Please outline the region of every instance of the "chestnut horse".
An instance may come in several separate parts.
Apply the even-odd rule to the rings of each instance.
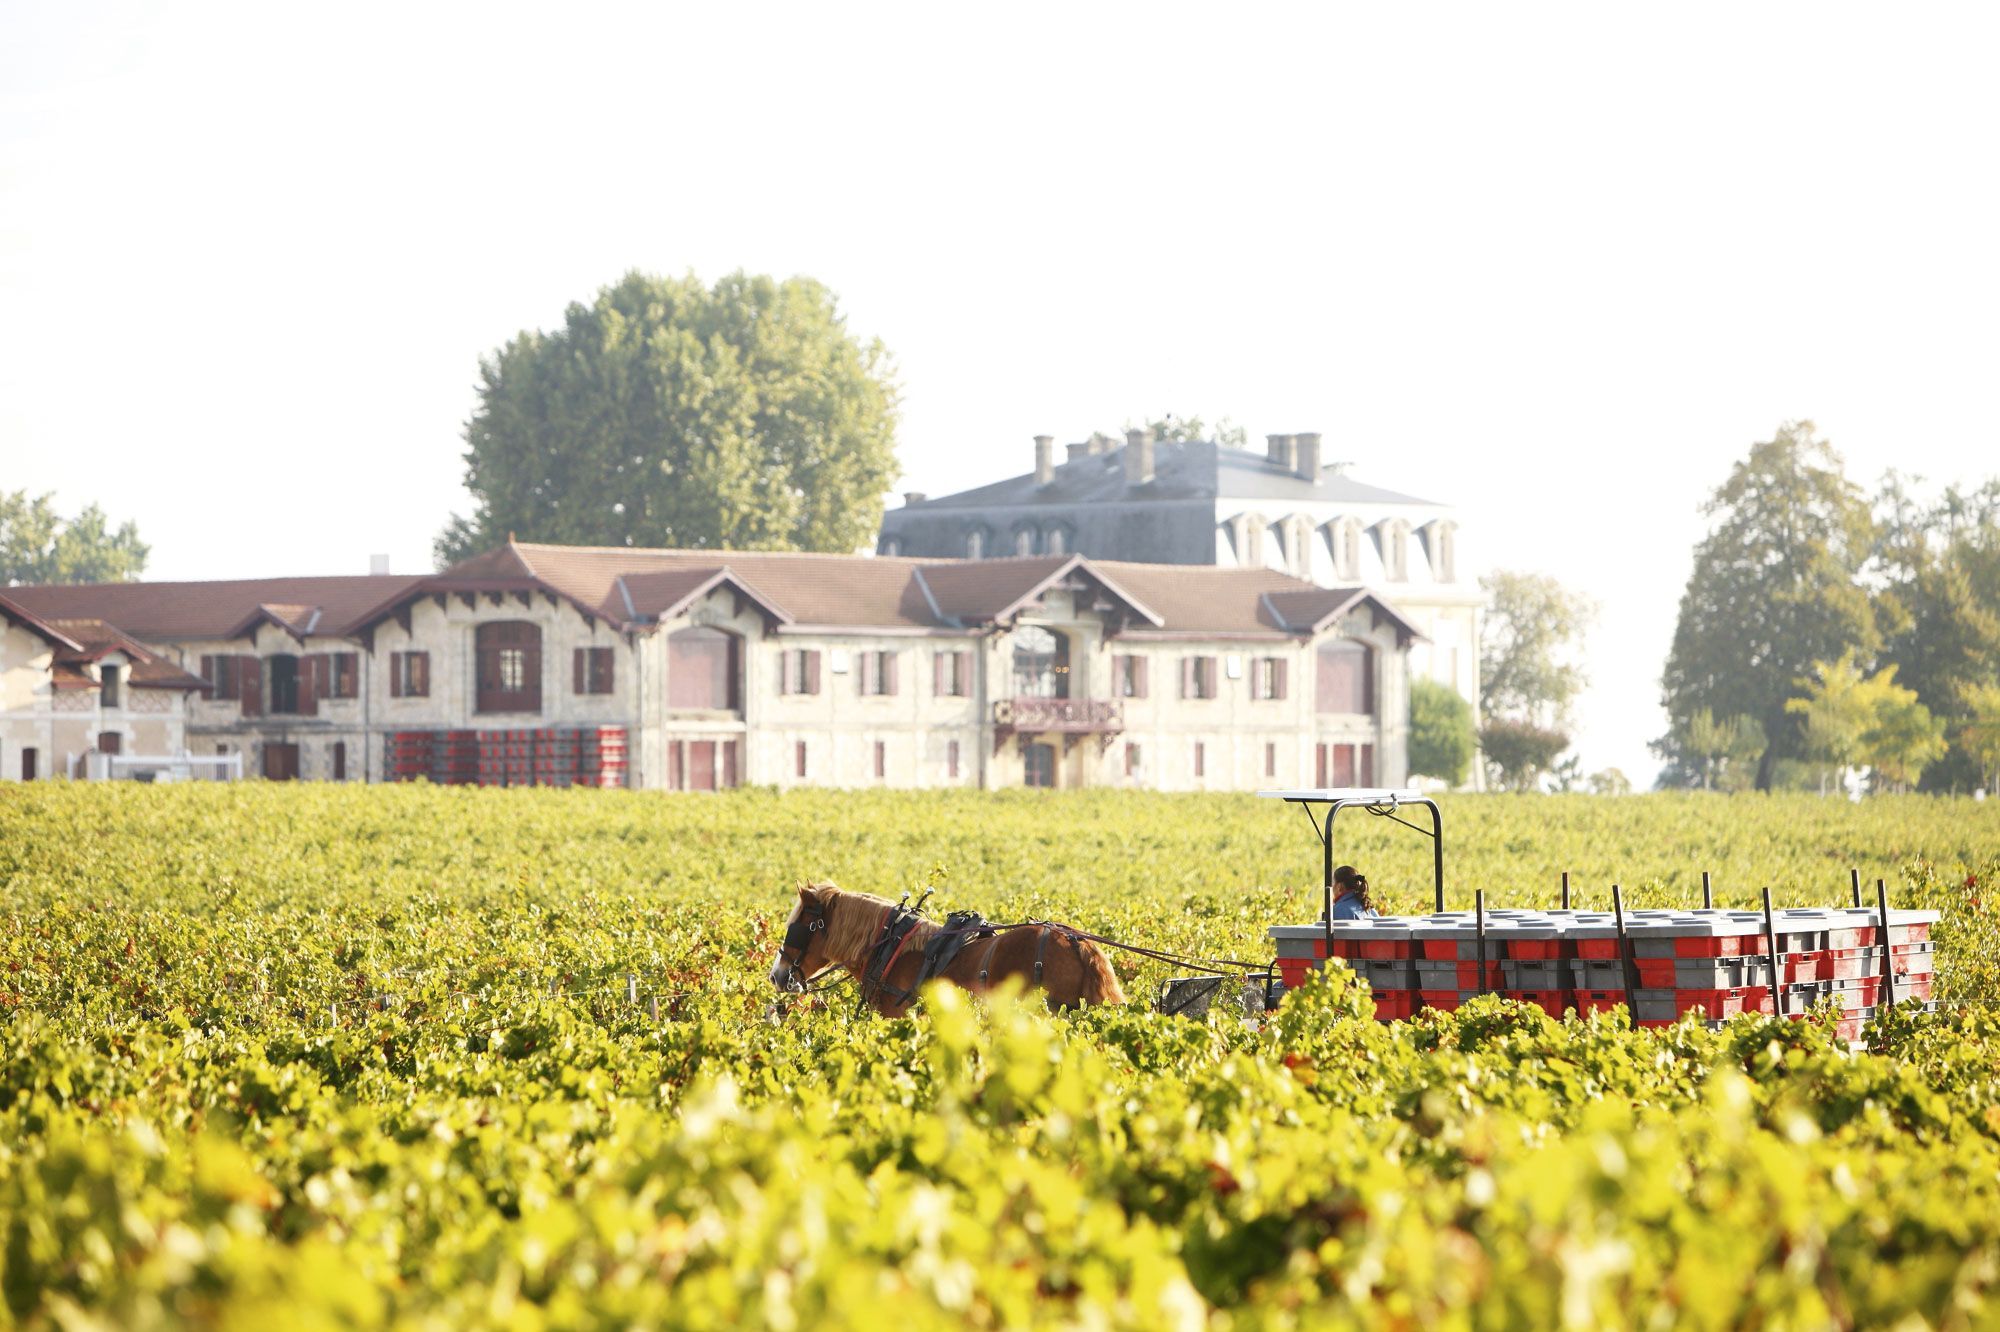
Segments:
[[[947,930],[942,925],[916,917],[901,940],[885,944],[899,921],[898,905],[872,895],[842,891],[830,883],[801,884],[770,979],[779,988],[796,992],[831,967],[843,967],[861,981],[863,1002],[885,1016],[900,1016],[913,1006],[927,947]],[[966,932],[961,949],[936,975],[969,991],[983,994],[1010,977],[1020,977],[1044,989],[1051,1009],[1123,1003],[1126,998],[1105,954],[1095,944],[1060,925],[1034,922],[983,933],[977,926]],[[879,951],[878,974],[871,974],[870,962]]]

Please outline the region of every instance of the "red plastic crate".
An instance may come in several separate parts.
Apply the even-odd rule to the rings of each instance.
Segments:
[[[1454,1011],[1460,1004],[1460,991],[1455,990],[1435,990],[1403,991],[1407,994],[1416,993],[1418,1007],[1427,1007],[1443,1011]]]
[[[1539,1007],[1550,1016],[1560,1019],[1570,1004],[1570,992],[1565,990],[1501,990],[1501,994],[1506,998]]]
[[[1380,990],[1374,992],[1375,1015],[1378,1020],[1392,1020],[1410,1017],[1413,1013],[1414,992],[1406,990]]]

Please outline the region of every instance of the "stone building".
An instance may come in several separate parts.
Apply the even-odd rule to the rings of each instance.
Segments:
[[[0,777],[17,780],[83,775],[84,755],[161,754],[178,752],[185,744],[189,701],[200,696],[205,682],[178,668],[171,660],[103,620],[89,615],[41,617],[9,595],[0,594]]]
[[[621,728],[631,747],[626,783],[655,789],[707,789],[741,784],[934,787],[1127,785],[1182,790],[1405,780],[1408,659],[1417,630],[1393,605],[1362,587],[1323,588],[1270,567],[1190,568],[1095,560],[1063,552],[984,560],[545,546],[511,543],[435,575],[9,589],[26,618],[85,617],[116,627],[196,686],[179,733],[192,751],[243,754],[249,773],[274,779],[383,780],[410,736],[555,737],[566,728]],[[21,640],[28,675],[52,665]]]
[[[1143,431],[1129,431],[1123,444],[1101,435],[1070,445],[1058,460],[1053,436],[1036,436],[1031,472],[947,496],[906,495],[904,505],[885,514],[877,547],[883,555],[967,559],[1074,553],[1089,559],[1279,571],[1324,587],[1368,586],[1394,605],[1420,633],[1409,663],[1415,676],[1448,683],[1477,708],[1479,690],[1478,652],[1482,593],[1459,548],[1458,524],[1451,507],[1368,484],[1325,462],[1320,434],[1272,435],[1262,453],[1205,442],[1157,442]]]

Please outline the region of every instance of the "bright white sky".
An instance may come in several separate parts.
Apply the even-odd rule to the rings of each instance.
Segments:
[[[1865,483],[1893,465],[1941,481],[2000,473],[1993,405],[2000,308],[2000,10],[1933,6],[1356,6],[1340,12],[1237,6],[585,7],[8,3],[0,8],[0,483],[138,520],[160,578],[364,571],[372,551],[414,571],[461,492],[461,438],[479,355],[631,269],[814,274],[837,291],[854,328],[889,344],[905,385],[901,487],[941,493],[1028,469],[1034,433],[1074,439],[1156,412],[1229,416],[1261,435],[1314,429],[1367,480],[1462,506],[1462,555],[1483,565],[1545,570],[1602,600],[1579,745],[1585,764],[1651,777],[1659,676],[1705,495],[1746,447],[1788,417],[1814,418]]]

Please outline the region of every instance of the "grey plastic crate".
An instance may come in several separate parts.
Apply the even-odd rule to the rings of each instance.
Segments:
[[[1503,977],[1509,989],[1544,991],[1570,988],[1568,977],[1569,971],[1565,961],[1558,959],[1527,961],[1502,960]]]

